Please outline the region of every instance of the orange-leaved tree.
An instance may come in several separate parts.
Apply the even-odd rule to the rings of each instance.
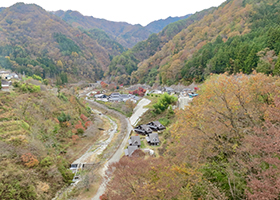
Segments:
[[[206,198],[207,195],[212,195],[212,198],[222,199],[226,196],[228,198],[245,198],[246,176],[249,170],[242,161],[248,159],[248,153],[241,153],[237,150],[241,148],[246,144],[243,139],[248,135],[255,134],[255,128],[263,125],[264,119],[268,114],[268,110],[274,103],[274,99],[278,92],[280,83],[278,78],[254,72],[252,75],[238,74],[230,76],[226,74],[212,76],[204,83],[199,92],[199,97],[193,100],[191,106],[182,111],[177,111],[177,122],[172,130],[172,143],[167,152],[177,165],[185,166],[186,168],[199,169],[198,171],[202,173],[202,181],[193,187],[199,197]],[[210,194],[212,190],[200,190],[197,188],[210,188],[219,188],[220,194],[214,194]]]

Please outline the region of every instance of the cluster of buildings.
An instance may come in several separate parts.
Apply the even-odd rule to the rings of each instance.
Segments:
[[[136,96],[132,94],[121,94],[117,92],[113,93],[112,92],[109,96],[104,94],[97,94],[94,96],[96,99],[97,100],[103,101],[108,102],[106,101],[113,102],[127,102],[125,101],[130,100],[134,102],[135,104],[139,99],[140,101],[140,97]]]
[[[140,125],[134,128],[135,133],[139,133],[146,136],[145,138],[148,144],[152,146],[154,145],[157,146],[161,143],[160,142],[157,131],[160,131],[166,128],[158,121],[154,121],[147,124]],[[139,149],[141,145],[141,143],[140,136],[136,135],[138,136],[131,136],[131,137],[128,142],[129,144],[128,148],[126,149],[125,150],[125,155],[127,156],[131,156],[135,150]]]
[[[13,84],[12,83],[11,79],[17,79],[20,77],[17,74],[9,71],[0,71],[1,83],[1,87],[2,89],[0,90],[5,91],[9,91],[9,87]]]

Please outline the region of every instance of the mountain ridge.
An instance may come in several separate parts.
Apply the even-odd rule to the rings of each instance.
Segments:
[[[165,26],[171,23],[191,16],[191,13],[185,16],[179,17],[169,17],[165,19],[161,19],[150,23],[146,26],[141,26],[143,25],[137,24],[133,25],[126,22],[117,22],[111,21],[104,19],[96,18],[92,16],[85,16],[80,13],[81,12],[70,10],[65,11],[60,10],[56,11],[51,12],[58,16],[71,25],[78,28],[82,28],[86,30],[96,28],[100,29],[106,32],[111,38],[115,40],[122,45],[127,48],[131,48],[137,43],[147,39],[152,33],[157,33],[161,31]]]
[[[145,28],[146,28],[152,32],[153,33],[158,33],[163,30],[163,28],[172,23],[177,21],[185,19],[189,17],[194,14],[187,14],[187,15],[179,17],[172,17],[170,16],[164,19],[161,19],[153,21],[146,25]]]

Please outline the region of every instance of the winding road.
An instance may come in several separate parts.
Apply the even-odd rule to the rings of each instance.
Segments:
[[[121,144],[118,148],[113,156],[107,161],[102,169],[101,174],[99,174],[103,177],[103,181],[94,197],[93,196],[92,200],[99,200],[99,197],[105,192],[107,183],[106,175],[105,173],[111,163],[118,162],[120,159],[124,151],[124,149],[127,144],[130,134],[130,133],[133,129],[132,125],[136,125],[136,124],[139,119],[148,109],[144,108],[144,106],[148,105],[151,101],[147,99],[144,98],[140,100],[134,110],[134,112],[132,116],[128,119],[126,119],[127,123],[127,133],[124,138]]]

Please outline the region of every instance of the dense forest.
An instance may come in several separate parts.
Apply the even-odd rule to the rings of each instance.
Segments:
[[[277,71],[278,45],[278,12],[279,2],[272,0],[268,1],[254,0],[250,1],[244,0],[233,0],[225,2],[217,8],[213,8],[199,17],[197,13],[185,20],[181,20],[171,24],[164,28],[163,31],[156,35],[151,35],[148,40],[139,43],[130,50],[114,58],[109,67],[109,74],[126,83],[146,83],[152,85],[155,83],[171,85],[179,82],[188,84],[194,81],[201,82],[212,73],[236,73],[241,71],[248,74],[255,70],[269,74]],[[197,18],[191,23],[186,25],[192,18]],[[162,43],[162,37],[166,39]],[[126,76],[122,75],[126,72]],[[118,78],[121,74],[122,78]]]
[[[109,39],[107,35],[101,31],[92,30],[86,31],[74,28],[56,16],[47,12],[36,5],[18,3],[10,7],[3,9],[0,15],[0,65],[5,68],[22,74],[23,72],[27,75],[37,75],[43,78],[50,78],[59,83],[61,74],[66,74],[71,82],[80,80],[81,78],[91,81],[96,81],[103,77],[103,73],[107,68],[112,57],[123,52],[124,48],[119,44]]]
[[[169,24],[189,17],[191,14],[181,17],[170,17],[166,19],[157,20],[152,22],[146,26],[142,26],[138,24],[134,25],[129,24],[125,22],[115,22],[82,15],[82,14],[77,11],[70,10],[66,11],[67,12],[60,10],[53,13],[74,27],[78,28],[82,28],[86,30],[93,29],[99,29],[105,31],[108,36],[112,39],[119,43],[123,46],[127,48],[131,48],[137,43],[147,39],[150,34],[160,32],[163,28]]]
[[[180,20],[170,24],[163,28],[163,30],[157,34],[155,33],[151,34],[147,40],[138,43],[132,48],[118,56],[114,57],[110,64],[107,72],[104,73],[105,77],[110,77],[114,81],[119,83],[128,84],[130,83],[131,76],[130,76],[132,72],[138,70],[138,64],[148,58],[152,56],[159,51],[160,51],[163,46],[182,30],[184,29],[196,21],[200,20],[206,15],[212,12],[214,8],[209,8],[211,9],[204,10],[188,17],[187,19]],[[152,80],[147,80],[150,85],[153,81],[154,77],[152,73],[158,69],[156,69],[151,72],[151,74],[147,76],[152,78]]]

